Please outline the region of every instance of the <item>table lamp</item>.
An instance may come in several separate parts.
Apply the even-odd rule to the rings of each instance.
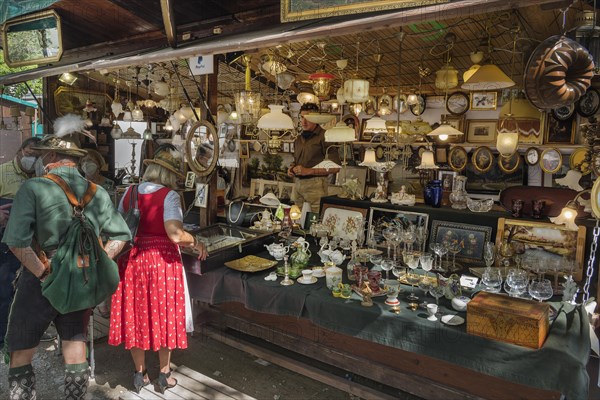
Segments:
[[[577,194],[573,200],[569,200],[563,208],[558,216],[549,218],[551,222],[557,225],[565,225],[566,228],[570,230],[577,231],[578,227],[574,222],[577,215],[578,205],[577,201],[583,194],[592,192],[589,190],[584,190]]]

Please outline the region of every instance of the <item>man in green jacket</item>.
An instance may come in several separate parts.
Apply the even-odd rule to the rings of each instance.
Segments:
[[[14,199],[10,217],[2,240],[16,256],[24,267],[17,281],[15,297],[11,308],[6,340],[10,356],[10,367],[8,375],[10,392],[10,399],[35,399],[35,376],[31,363],[41,337],[49,324],[53,321],[62,340],[63,352],[66,370],[65,381],[65,399],[82,399],[87,391],[89,376],[86,355],[87,330],[91,308],[61,315],[42,294],[41,283],[48,276],[50,263],[39,250],[50,259],[64,236],[73,216],[73,209],[61,187],[47,178],[38,177],[25,181]],[[81,200],[89,182],[79,173],[77,167],[79,159],[87,153],[73,143],[63,138],[63,134],[71,134],[73,130],[61,131],[58,119],[54,125],[57,134],[46,138],[33,148],[42,152],[35,165],[36,175],[41,176],[50,172],[61,177]],[[85,208],[85,216],[96,230],[96,236],[103,235],[109,239],[103,247],[110,257],[116,256],[130,236],[129,228],[114,206],[107,192],[99,186],[94,196]]]

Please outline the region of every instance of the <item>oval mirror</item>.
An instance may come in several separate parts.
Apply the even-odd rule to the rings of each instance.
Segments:
[[[57,13],[52,10],[42,12],[15,18],[6,22],[3,31],[3,42],[4,60],[9,67],[13,67],[42,64],[59,61],[63,52],[61,30],[61,20]]]
[[[201,121],[193,124],[188,132],[185,147],[186,160],[190,168],[198,177],[207,176],[215,169],[217,162],[219,149],[218,136],[216,130],[213,125],[206,121]]]

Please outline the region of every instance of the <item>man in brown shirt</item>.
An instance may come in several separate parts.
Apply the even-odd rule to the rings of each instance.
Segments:
[[[303,116],[311,112],[318,112],[319,108],[315,103],[306,103],[301,106],[300,111],[301,124],[303,130],[294,143],[294,161],[288,169],[288,176],[295,177],[295,185],[292,200],[301,207],[305,201],[310,204],[312,213],[319,211],[321,197],[326,196],[328,189],[327,175],[339,172],[339,168],[313,168],[323,160],[328,152],[329,143],[325,142],[324,132],[326,131],[317,124],[310,122]],[[335,163],[339,163],[339,157],[337,153],[329,151],[329,159]]]

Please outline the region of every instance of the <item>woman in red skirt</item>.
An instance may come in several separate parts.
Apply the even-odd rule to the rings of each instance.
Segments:
[[[172,349],[187,349],[184,273],[179,246],[192,247],[198,252],[200,260],[207,257],[205,246],[189,233],[183,230],[183,218],[179,194],[175,191],[177,179],[183,177],[179,169],[181,158],[175,150],[167,149],[158,152],[153,159],[143,161],[147,166],[142,183],[138,186],[137,206],[140,211],[140,220],[133,247],[129,253],[119,259],[121,281],[117,290],[112,297],[110,320],[109,344],[118,345],[122,343],[130,350],[135,366],[134,385],[137,392],[150,383],[145,364],[145,350],[158,351],[160,368],[157,386],[161,393],[177,384],[176,380],[170,376],[170,358]],[[133,186],[127,190],[120,203],[119,211],[127,211]]]

